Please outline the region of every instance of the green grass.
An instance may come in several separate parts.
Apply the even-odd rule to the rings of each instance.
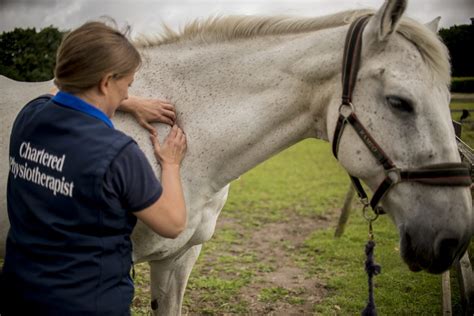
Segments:
[[[252,305],[241,295],[251,287],[256,288],[257,302],[271,306],[283,302],[292,306],[302,306],[307,303],[308,290],[303,288],[289,288],[285,286],[267,285],[261,276],[275,271],[281,258],[262,258],[261,254],[252,249],[251,234],[273,223],[285,223],[293,216],[298,216],[302,222],[330,216],[337,213],[342,204],[349,182],[347,175],[332,156],[329,144],[319,141],[307,140],[285,151],[250,171],[232,183],[229,198],[219,220],[222,224],[210,242],[206,243],[190,277],[184,299],[183,312],[196,315],[253,314]],[[311,307],[314,315],[359,315],[367,300],[367,281],[364,269],[364,248],[367,238],[367,225],[360,214],[359,206],[356,202],[343,237],[334,239],[334,227],[325,227],[308,234],[302,246],[297,247],[282,240],[280,245],[286,249],[286,256],[302,269],[304,278],[319,280],[325,289],[321,302]],[[375,277],[375,299],[379,315],[441,315],[441,276],[410,272],[400,258],[397,231],[388,218],[384,216],[375,222],[374,229],[376,242],[375,259],[382,267],[382,273]],[[149,315],[149,285],[148,268],[146,264],[138,264],[136,268],[136,292],[132,311],[133,315]],[[452,275],[454,315],[460,314],[459,292],[454,272]],[[474,109],[474,102],[452,103],[451,109]],[[474,134],[466,128],[463,135],[473,148]]]
[[[312,140],[307,140],[298,145],[294,146],[250,171],[232,183],[229,197],[223,212],[225,216],[233,219],[246,226],[250,225],[257,226],[270,222],[285,220],[289,209],[301,215],[313,216],[319,214],[323,214],[327,209],[338,205],[347,187],[347,176],[337,163],[326,144],[320,141]]]
[[[328,209],[338,207],[347,187],[348,178],[331,155],[328,144],[313,140],[308,140],[287,150],[245,174],[231,185],[229,197],[225,207],[221,214],[220,220],[229,224],[218,230],[212,240],[205,244],[200,257],[191,275],[186,294],[184,310],[192,314],[252,313],[252,309],[239,299],[238,293],[245,290],[246,286],[262,282],[254,273],[269,273],[274,271],[278,258],[268,258],[264,261],[246,245],[252,242],[250,235],[263,226],[272,223],[285,221],[290,214],[296,214],[303,219],[310,220],[316,216],[324,214]],[[304,291],[277,287],[269,287],[261,290],[258,294],[258,300],[270,304],[277,299],[290,304],[299,305],[303,303],[301,296]],[[202,280],[203,275],[217,276],[226,282],[230,279],[241,280],[234,283],[225,283],[228,287],[221,289],[206,288]],[[201,300],[213,296],[213,301],[207,301],[200,307]],[[230,250],[229,242],[238,246]],[[290,255],[296,251],[288,245]],[[209,265],[213,262],[212,271],[209,271]],[[227,299],[228,305],[222,305]],[[214,284],[217,279],[211,279]]]
[[[278,301],[284,301],[290,303],[288,304],[297,305],[301,304],[305,301],[297,296],[304,292],[304,289],[298,289],[292,291],[282,287],[271,287],[262,289],[259,295],[258,300],[265,302],[274,303]]]
[[[454,81],[469,80],[474,80],[474,77],[453,77],[452,80]]]
[[[463,124],[461,139],[466,143],[472,148],[474,148],[474,123],[467,122]],[[474,110],[474,101],[469,101],[461,102],[456,101],[451,103],[450,107],[453,111],[454,109],[459,110],[466,109],[469,110]],[[452,118],[458,122],[462,113],[461,112],[457,112],[452,114]],[[474,122],[474,113],[473,111],[468,119],[469,120]]]
[[[232,185],[229,199],[221,216],[237,221],[244,226],[256,228],[269,222],[285,220],[289,212],[293,211],[300,215],[303,220],[317,216],[341,206],[348,182],[347,176],[332,157],[328,144],[314,141],[305,141],[286,151],[247,173]],[[352,315],[359,314],[367,299],[366,275],[363,269],[364,255],[363,251],[366,240],[367,224],[356,210],[351,217],[346,231],[342,238],[334,239],[334,227],[314,232],[306,241],[304,247],[290,254],[306,272],[308,276],[320,278],[328,287],[328,295],[321,303],[314,307],[314,314],[331,315]],[[376,294],[376,301],[380,315],[439,315],[441,311],[441,276],[424,273],[411,273],[401,259],[398,247],[399,240],[397,230],[387,217],[382,217],[375,223],[375,234],[377,243],[376,260],[382,267],[382,274],[375,278]],[[288,289],[277,287],[270,287],[262,290],[258,298],[263,301],[286,300],[290,293]],[[460,313],[459,293],[456,285],[455,274],[453,272],[453,306],[455,312]],[[463,132],[463,139],[467,139],[467,143],[473,146],[474,133],[468,125]],[[474,109],[474,103],[470,102],[452,103],[452,109]],[[272,267],[265,267],[270,272]],[[199,274],[199,269],[192,273]],[[221,313],[216,309],[215,314]]]
[[[192,272],[185,295],[183,311],[193,315],[253,314],[252,306],[241,295],[249,286],[263,284],[259,275],[275,272],[279,258],[262,258],[252,250],[251,234],[271,223],[287,221],[291,214],[296,214],[303,222],[336,212],[342,205],[349,181],[346,174],[331,154],[329,144],[319,141],[307,140],[285,151],[250,171],[232,183],[229,198],[219,219],[226,224],[217,230],[213,239],[205,244],[200,257]],[[308,236],[300,249],[288,244],[287,254],[304,272],[304,277],[318,279],[325,287],[326,293],[321,302],[313,306],[312,313],[316,315],[358,315],[365,305],[367,298],[367,280],[364,268],[364,246],[367,240],[367,225],[359,211],[359,205],[355,203],[346,231],[340,239],[334,239],[334,227],[317,230]],[[382,267],[382,273],[375,277],[375,301],[380,315],[440,315],[442,310],[441,276],[410,272],[400,258],[398,234],[393,223],[384,215],[374,225],[376,243],[375,259]],[[304,289],[290,289],[283,286],[268,285],[260,289],[257,294],[258,301],[271,306],[280,302],[298,306],[304,304],[307,296]],[[461,310],[455,272],[452,270],[452,290],[454,314],[459,314]],[[452,103],[451,109],[474,109],[474,102]],[[472,145],[474,134],[468,127],[463,130],[463,137]]]
[[[363,269],[363,263],[365,259],[363,251],[366,240],[367,224],[358,213],[352,215],[346,231],[340,239],[334,239],[332,229],[315,232],[306,242],[304,250],[299,254],[304,266],[308,268],[310,274],[317,275],[327,282],[329,293],[328,297],[319,305],[315,306],[315,312],[324,315],[330,315],[336,312],[341,315],[354,315],[358,313],[364,308],[367,298],[367,277]],[[400,259],[398,247],[398,237],[392,223],[386,217],[382,217],[374,223],[376,244],[375,253],[375,261],[382,266],[382,273],[374,278],[375,288],[375,300],[378,311],[381,315],[436,315],[441,313],[441,276],[410,272]]]
[[[263,225],[276,221],[284,221],[288,213],[293,211],[300,215],[302,222],[340,207],[348,184],[347,176],[332,157],[328,143],[313,141],[304,141],[247,173],[232,185],[229,200],[221,216],[225,219],[240,223],[249,233]],[[364,270],[364,246],[367,239],[367,225],[357,210],[352,215],[345,233],[341,239],[334,239],[334,227],[316,231],[309,236],[301,249],[294,249],[288,253],[304,270],[308,277],[321,279],[328,289],[328,294],[320,304],[314,306],[314,313],[319,315],[357,315],[363,308],[367,298],[366,276]],[[382,267],[382,274],[375,278],[377,307],[380,315],[438,315],[441,311],[441,285],[440,276],[423,273],[411,273],[400,258],[397,231],[387,217],[381,217],[374,225],[377,244],[375,259]],[[198,286],[205,290],[204,285],[199,285],[202,279],[203,265],[211,250],[224,249],[221,245],[216,245],[230,233],[216,231],[216,238],[205,245],[203,253],[191,276],[187,294]],[[299,293],[280,287],[269,287],[261,290],[259,300],[264,302],[285,301],[299,304],[304,302]],[[241,259],[230,259],[224,252],[214,267],[217,271],[228,270],[223,278],[234,278]],[[218,305],[207,306],[205,311],[198,308],[195,301],[187,299],[186,306],[197,314],[204,313],[219,314],[231,312],[228,308],[220,309]],[[249,283],[241,282],[232,285],[230,291],[233,296],[253,281],[248,279]],[[212,291],[213,299],[220,302],[230,298],[224,290],[222,296],[218,292]],[[259,270],[258,262],[251,259],[245,263],[250,272]],[[455,310],[459,311],[459,302],[454,288],[453,293]],[[240,306],[242,313],[251,313],[252,309],[245,309],[245,304]],[[245,234],[240,239],[243,245],[250,242]],[[271,271],[271,266],[265,266],[266,271]],[[233,264],[226,268],[227,263]]]

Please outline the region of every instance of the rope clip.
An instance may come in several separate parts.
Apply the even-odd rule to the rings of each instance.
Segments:
[[[369,225],[369,230],[368,237],[369,235],[369,240],[374,240],[373,228],[372,224],[379,216],[379,212],[377,212],[374,210],[373,212],[369,212],[369,208],[370,204],[368,203],[366,204],[364,204],[363,211],[363,216],[367,221]]]

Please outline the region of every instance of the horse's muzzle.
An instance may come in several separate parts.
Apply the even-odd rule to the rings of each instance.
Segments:
[[[430,273],[437,274],[441,273],[449,269],[455,260],[458,260],[465,252],[469,244],[470,238],[470,234],[461,234],[457,232],[442,232],[433,238],[430,238],[430,234],[425,232],[419,227],[411,231],[408,229],[401,229],[401,255],[410,270],[416,272],[424,270]]]

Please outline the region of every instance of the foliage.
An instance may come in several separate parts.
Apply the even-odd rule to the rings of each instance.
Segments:
[[[474,93],[474,77],[454,77],[453,79],[452,77],[451,88],[451,92],[464,93]]]
[[[37,32],[35,28],[22,29],[18,28],[10,32],[5,32],[0,35],[0,74],[15,80],[22,81],[43,81],[52,79],[55,62],[55,56],[63,35],[57,28],[50,26]]]
[[[474,148],[474,121],[471,115],[467,120],[463,122],[462,126],[462,130],[461,139],[468,145],[472,148]],[[462,110],[464,109],[474,111],[474,98],[469,100],[457,100],[450,105],[451,110]],[[454,112],[452,115],[453,119],[457,121],[460,121],[461,112]],[[473,116],[474,112],[471,112]]]
[[[21,29],[23,28],[17,28],[13,31],[0,34],[0,74],[4,75],[14,80],[27,81],[42,81],[52,79],[55,60],[55,54],[64,33],[58,30],[56,27],[50,26],[37,32],[35,28]],[[439,35],[448,48],[451,56],[453,76],[473,76],[474,72],[473,49],[470,43],[474,43],[474,24],[469,25],[456,25],[439,31]],[[457,89],[457,84],[455,83],[453,88]]]
[[[469,25],[456,25],[446,29],[440,29],[439,34],[443,41],[449,49],[452,65],[452,72],[453,76],[461,77],[464,76],[474,76],[474,61],[472,56],[474,56],[474,51],[472,43],[474,43],[474,24],[472,23]]]

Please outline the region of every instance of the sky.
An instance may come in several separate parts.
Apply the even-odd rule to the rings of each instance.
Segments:
[[[383,4],[383,0],[235,0],[98,0],[0,0],[0,32],[10,31],[17,27],[35,27],[39,29],[52,25],[62,30],[78,27],[85,22],[105,15],[113,18],[121,25],[128,24],[132,26],[132,36],[140,34],[151,34],[161,31],[163,22],[176,30],[197,18],[205,18],[210,16],[235,14],[240,15],[281,15],[304,16],[319,16],[345,10],[354,9],[370,8],[377,9]],[[471,24],[470,18],[474,16],[474,0],[409,0],[406,15],[416,19],[421,22],[428,22],[438,16],[442,16],[440,26],[445,27],[462,24]]]

